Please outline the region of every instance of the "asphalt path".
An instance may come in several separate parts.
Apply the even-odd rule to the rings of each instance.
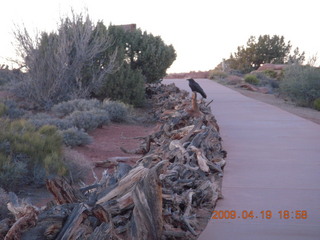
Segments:
[[[224,149],[228,151],[227,164],[225,168],[222,192],[225,198],[218,201],[215,211],[207,226],[198,239],[205,240],[320,240],[320,125],[287,112],[276,107],[247,97],[233,90],[207,79],[196,79],[208,96],[207,101],[214,100],[211,104],[211,109],[219,124]],[[186,79],[163,80],[163,83],[168,84],[173,82],[180,88],[191,92]]]

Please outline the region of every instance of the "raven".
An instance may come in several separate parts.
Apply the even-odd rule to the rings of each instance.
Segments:
[[[190,79],[186,79],[188,82],[189,80],[189,86],[193,92],[197,92],[201,94],[203,98],[206,98],[207,96],[203,90],[197,82],[195,82],[195,80],[191,78]]]

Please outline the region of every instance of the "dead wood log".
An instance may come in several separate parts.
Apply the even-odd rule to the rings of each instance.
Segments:
[[[102,204],[113,198],[117,196],[122,196],[132,189],[136,183],[137,182],[146,175],[149,170],[150,169],[145,168],[144,166],[140,165],[130,171],[127,176],[120,180],[120,181],[117,187],[111,191],[106,195],[99,198],[97,202],[97,204]]]
[[[10,227],[11,226],[12,226],[14,222],[13,220],[9,218],[5,218],[5,219],[0,220],[0,239],[4,239],[5,236],[8,231],[9,231]]]
[[[190,216],[191,207],[192,201],[192,197],[194,194],[194,192],[190,191],[188,194],[188,200],[187,207],[184,214],[183,214],[182,218],[188,229],[194,236],[197,236],[198,235],[193,228],[190,223],[188,219]]]
[[[48,179],[46,183],[46,186],[48,190],[52,193],[55,198],[55,201],[59,204],[71,203],[80,202],[84,200],[84,198],[80,192],[76,190],[69,184],[67,179],[63,178],[58,178],[54,179]]]
[[[34,206],[25,202],[23,202],[19,203],[15,194],[11,193],[9,195],[11,199],[10,200],[10,201],[7,205],[10,212],[14,215],[16,220],[15,222],[10,228],[6,234],[4,238],[4,240],[17,240],[21,238],[21,236],[22,232],[36,225],[38,218],[39,210]]]
[[[83,219],[87,217],[87,215],[83,212],[88,209],[87,208],[84,203],[81,203],[75,207],[65,223],[64,224],[61,230],[56,238],[56,240],[62,240],[77,239],[73,237],[73,234],[77,231],[78,231],[79,226],[83,220]]]
[[[201,150],[193,146],[190,146],[190,150],[191,150],[196,153],[197,159],[198,164],[201,170],[205,172],[209,172],[208,161],[206,157],[204,155]]]
[[[115,232],[111,223],[104,223],[94,229],[94,232],[89,235],[88,240],[111,240],[109,239],[116,240],[124,240],[118,236]]]
[[[107,168],[116,166],[120,162],[131,163],[135,163],[141,157],[127,157],[119,156],[117,157],[112,157],[102,161],[95,162],[95,167],[102,167]]]
[[[152,168],[148,173],[146,177],[137,184],[133,192],[133,199],[135,206],[133,210],[133,218],[135,221],[137,232],[133,237],[133,239],[142,240],[146,240],[150,239],[159,240],[161,239],[163,226],[162,211],[162,188],[161,183],[159,179],[159,175],[163,173],[168,165],[168,161],[162,161]]]

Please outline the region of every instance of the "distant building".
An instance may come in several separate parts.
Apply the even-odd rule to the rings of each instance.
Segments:
[[[136,24],[128,24],[124,25],[115,25],[121,27],[126,31],[132,32],[136,30]]]

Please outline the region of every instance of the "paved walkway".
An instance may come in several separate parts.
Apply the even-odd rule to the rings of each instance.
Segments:
[[[207,227],[198,239],[205,240],[320,240],[320,125],[291,114],[273,106],[248,98],[233,90],[206,79],[197,80],[208,96],[208,101],[214,99],[211,107],[220,127],[224,147],[228,152],[227,163],[223,183],[223,191],[224,199],[219,200],[215,210],[222,211],[220,216],[224,219],[211,219]],[[175,84],[180,88],[190,91],[187,80],[174,80]],[[296,211],[308,211],[306,219],[295,219]],[[223,212],[228,215],[232,209],[236,212],[236,219],[225,219]],[[253,211],[253,218],[244,219],[251,210]],[[267,209],[272,215],[271,219],[267,219]],[[164,83],[169,83],[174,81],[165,79]],[[284,211],[288,211],[290,215],[286,215]],[[297,217],[301,216],[297,212]],[[261,218],[265,215],[265,219]]]

